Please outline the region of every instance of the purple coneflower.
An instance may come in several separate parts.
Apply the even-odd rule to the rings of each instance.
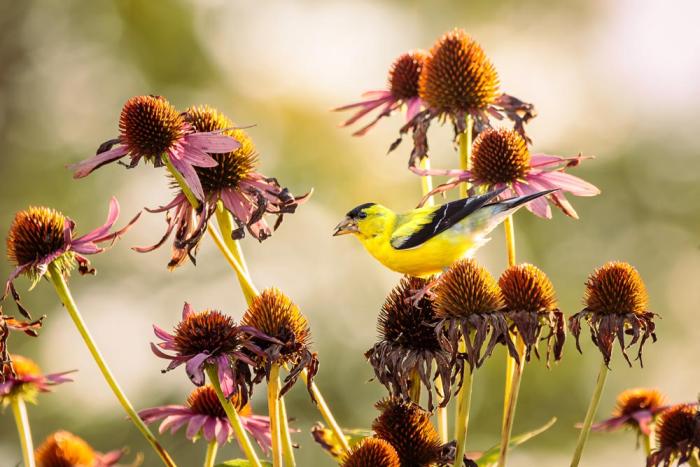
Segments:
[[[351,125],[374,110],[380,108],[380,113],[368,124],[353,133],[353,136],[364,136],[381,118],[390,116],[393,112],[406,105],[406,121],[411,121],[421,109],[422,103],[418,94],[420,73],[428,56],[427,51],[415,50],[403,54],[396,58],[390,69],[388,79],[388,90],[367,91],[362,95],[366,100],[333,109],[335,111],[358,110],[353,116],[342,124],[343,127]]]
[[[514,130],[500,129],[485,129],[474,142],[470,170],[451,170],[411,168],[414,173],[423,176],[428,175],[453,177],[447,182],[436,188],[422,200],[421,205],[432,195],[444,192],[468,181],[480,189],[489,190],[505,188],[501,196],[505,197],[520,196],[553,189],[558,190],[545,197],[541,197],[526,205],[526,208],[538,216],[551,219],[552,214],[548,200],[572,218],[578,218],[576,211],[566,198],[564,193],[569,193],[575,196],[594,196],[600,194],[600,190],[593,185],[575,176],[565,173],[565,169],[578,166],[584,157],[580,155],[571,157],[566,157],[543,154],[530,154],[526,140]]]
[[[216,441],[220,446],[230,441],[234,436],[234,430],[212,386],[208,385],[194,389],[187,398],[185,405],[169,405],[141,410],[138,415],[147,423],[163,420],[159,427],[159,433],[169,430],[173,434],[182,427],[186,425],[186,437],[195,442],[201,434],[209,442]],[[269,452],[271,445],[270,419],[265,416],[254,415],[249,405],[237,393],[232,397],[231,401],[239,416],[244,427],[256,441],[265,453]]]
[[[85,177],[97,168],[127,156],[131,159],[128,167],[135,167],[142,157],[156,167],[164,165],[161,157],[166,157],[184,178],[198,199],[204,199],[204,192],[194,167],[212,167],[218,164],[208,153],[225,153],[236,149],[241,145],[236,140],[218,131],[206,132],[197,132],[173,106],[162,96],[137,96],[129,99],[123,107],[119,122],[120,136],[101,145],[95,156],[69,167],[74,173],[75,178]]]
[[[205,382],[205,366],[216,365],[219,379],[224,394],[227,398],[239,392],[244,404],[252,390],[251,366],[256,367],[259,363],[256,358],[262,354],[261,349],[252,342],[252,338],[264,342],[271,341],[269,337],[249,326],[238,326],[231,317],[214,310],[195,311],[189,304],[185,303],[180,321],[172,335],[154,324],[154,334],[163,341],[157,344],[151,344],[152,351],[157,356],[172,361],[164,372],[174,369],[184,363],[188,377],[196,386],[203,386]],[[163,351],[171,351],[175,354],[168,354]]]
[[[676,460],[678,466],[687,463],[691,465],[698,465],[694,461],[700,453],[700,412],[696,404],[679,404],[665,410],[659,417],[656,428],[656,443],[657,447],[647,458],[647,467],[669,466]]]
[[[27,275],[33,281],[32,288],[47,272],[49,264],[54,263],[62,274],[68,275],[76,263],[81,274],[94,274],[95,270],[91,268],[88,259],[84,256],[103,252],[105,248],[98,246],[102,243],[113,242],[129,230],[139,217],[139,212],[123,229],[109,233],[119,216],[120,209],[117,200],[113,197],[110,202],[108,216],[104,225],[82,236],[74,237],[75,222],[54,209],[45,207],[31,207],[16,214],[7,237],[7,253],[10,260],[16,267],[7,280],[3,300],[10,292],[24,316],[29,317],[28,313],[21,303],[19,295],[15,289],[13,281],[21,274]]]
[[[618,395],[616,405],[611,418],[595,424],[590,428],[595,431],[614,431],[626,427],[631,427],[637,430],[639,434],[647,436],[651,435],[651,424],[656,416],[669,407],[664,404],[664,396],[658,389],[635,388],[624,391]]]
[[[194,253],[206,230],[208,221],[215,211],[218,201],[231,214],[238,227],[232,233],[234,240],[244,237],[246,230],[259,241],[266,240],[281,223],[284,215],[294,213],[297,207],[308,199],[309,194],[295,197],[274,178],[269,178],[257,172],[258,156],[251,138],[241,129],[233,129],[235,124],[223,114],[207,106],[191,107],[183,114],[185,121],[198,131],[210,133],[223,132],[241,143],[234,151],[211,154],[217,165],[209,167],[196,167],[195,171],[203,189],[202,205],[195,209],[180,189],[171,203],[148,212],[166,212],[167,229],[161,240],[151,247],[136,247],[135,251],[148,252],[160,247],[174,231],[173,255],[168,267],[174,268],[182,264],[188,256],[194,261]],[[265,218],[266,213],[278,217],[271,228]]]
[[[67,431],[57,431],[48,436],[44,442],[36,449],[35,456],[38,467],[63,467],[70,466],[103,467],[109,467],[115,465],[120,460],[124,453],[124,450],[116,450],[104,454],[96,451],[86,442],[81,438]]]
[[[67,375],[77,370],[43,375],[38,365],[30,359],[20,355],[15,354],[11,356],[14,374],[6,376],[5,381],[0,384],[0,400],[4,406],[9,404],[12,397],[20,397],[26,401],[34,403],[37,393],[42,392],[50,392],[52,386],[72,381]]]

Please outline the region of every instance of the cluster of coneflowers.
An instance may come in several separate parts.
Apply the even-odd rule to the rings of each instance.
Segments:
[[[279,289],[256,290],[238,241],[247,235],[263,242],[309,195],[295,196],[276,179],[257,172],[259,156],[249,135],[219,111],[204,105],[178,111],[162,96],[137,96],[126,101],[119,119],[119,136],[100,145],[95,155],[70,167],[78,179],[114,161],[133,169],[141,162],[165,169],[166,180],[175,192],[172,200],[147,211],[164,214],[167,229],[153,246],[133,248],[141,253],[151,251],[172,239],[171,269],[195,262],[199,245],[208,233],[235,274],[248,305],[238,316],[185,302],[179,323],[170,331],[154,325],[153,355],[168,361],[163,372],[182,367],[195,388],[180,403],[137,411],[119,386],[90,333],[67,284],[71,272],[95,273],[86,256],[103,252],[132,227],[139,215],[115,231],[120,205],[112,198],[106,224],[84,235],[77,235],[74,220],[49,207],[31,207],[17,213],[7,236],[8,256],[15,268],[6,282],[4,297],[15,302],[20,317],[0,314],[0,356],[3,360],[0,399],[14,411],[25,466],[107,466],[116,464],[126,451],[97,452],[86,441],[66,431],[57,431],[34,451],[26,402],[35,403],[37,394],[72,379],[67,372],[44,375],[36,364],[7,350],[9,333],[20,331],[36,337],[46,318],[33,318],[14,284],[21,275],[30,279],[33,288],[43,277],[52,283],[106,381],[133,424],[168,467],[177,464],[147,425],[159,422],[158,432],[180,433],[193,441],[206,440],[205,467],[215,466],[218,448],[235,440],[245,457],[226,465],[269,466],[296,466],[285,395],[301,377],[327,426],[316,425],[311,434],[344,467],[384,467],[505,465],[509,447],[550,427],[551,423],[518,439],[510,439],[522,372],[533,355],[548,362],[560,360],[568,328],[578,343],[583,326],[588,327],[592,341],[602,355],[597,385],[581,430],[572,465],[577,466],[590,430],[632,426],[644,441],[648,466],[696,463],[700,444],[700,418],[696,404],[665,406],[661,396],[654,390],[633,390],[622,394],[612,419],[593,425],[615,344],[629,365],[632,346],[641,367],[644,343],[655,338],[655,314],[648,310],[647,292],[637,270],[625,262],[610,262],[592,272],[585,285],[584,309],[568,318],[558,308],[554,287],[546,274],[534,265],[516,263],[513,218],[505,222],[509,266],[497,280],[474,259],[462,259],[434,278],[403,277],[385,300],[378,317],[379,341],[364,354],[389,394],[375,405],[380,413],[368,430],[341,430],[314,381],[320,360],[311,349],[310,325],[298,306]],[[407,120],[390,149],[394,151],[406,133],[414,140],[408,167],[422,178],[423,196],[417,203],[434,204],[436,196],[458,187],[461,197],[500,188],[503,197],[555,190],[527,206],[534,214],[549,219],[552,205],[574,219],[578,215],[564,194],[589,197],[600,193],[593,185],[565,172],[587,158],[531,153],[524,125],[536,115],[533,105],[500,92],[497,71],[480,47],[465,31],[454,30],[441,37],[430,51],[413,51],[399,57],[390,69],[388,90],[369,92],[365,101],[340,108],[357,110],[348,126],[376,111],[372,120],[354,134],[363,135],[382,118],[406,110]],[[508,351],[501,444],[479,455],[467,454],[467,431],[473,377],[501,344]],[[427,134],[432,121],[453,123],[460,158],[459,169],[430,169]],[[266,386],[268,414],[255,415],[249,400],[262,384]],[[453,436],[448,431],[447,406],[456,404]],[[447,176],[448,181],[432,189],[432,176]],[[493,127],[500,120],[511,122],[510,127]]]

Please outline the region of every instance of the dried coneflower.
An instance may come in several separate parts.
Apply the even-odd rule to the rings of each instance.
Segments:
[[[597,431],[614,431],[626,427],[634,428],[640,435],[647,436],[651,435],[651,425],[657,415],[667,408],[664,402],[665,398],[661,392],[656,389],[640,388],[634,388],[623,391],[618,395],[616,405],[611,418],[607,419],[592,426],[592,430]]]
[[[437,394],[442,398],[441,406],[445,406],[449,400],[452,380],[451,376],[450,353],[442,349],[435,330],[437,319],[430,295],[425,293],[418,301],[413,299],[416,290],[422,290],[430,281],[428,280],[406,276],[391,292],[383,305],[379,315],[377,328],[381,339],[364,354],[373,367],[377,379],[388,389],[392,396],[408,401],[411,397],[412,385],[418,382],[413,375],[417,375],[420,383],[425,386],[428,392],[428,409],[433,410],[433,399],[431,379],[440,377],[445,394]]]
[[[401,467],[402,464],[396,451],[387,441],[377,438],[366,438],[355,446],[342,460],[341,467]]]
[[[218,377],[224,396],[229,397],[239,393],[243,403],[247,403],[248,397],[252,392],[252,374],[251,367],[257,367],[263,354],[261,349],[252,341],[266,342],[270,339],[253,327],[237,325],[231,317],[215,310],[205,310],[197,312],[187,303],[184,304],[181,320],[171,334],[154,324],[154,334],[163,341],[150,346],[154,354],[171,362],[164,372],[185,364],[188,377],[197,387],[205,384],[205,371],[208,365],[215,366],[218,372]],[[164,351],[174,352],[169,354]]]
[[[495,68],[478,43],[462,29],[454,29],[441,37],[432,47],[421,73],[419,83],[419,95],[426,108],[401,129],[401,134],[413,131],[414,147],[411,156],[410,166],[427,154],[427,129],[432,119],[450,117],[455,129],[455,136],[464,132],[467,128],[467,116],[474,118],[475,124],[474,129],[478,133],[490,126],[489,115],[502,120],[504,114],[515,123],[516,130],[524,135],[524,124],[535,116],[534,107],[511,96],[499,92],[499,79]],[[400,140],[392,144],[392,149],[396,147]]]
[[[680,465],[689,461],[700,453],[700,415],[697,405],[691,404],[682,404],[671,407],[660,414],[656,428],[656,441],[657,447],[647,459],[647,467],[668,466],[675,460]]]
[[[206,230],[209,220],[214,213],[219,202],[226,211],[230,212],[237,227],[231,234],[235,240],[245,236],[246,231],[259,241],[265,240],[279,227],[285,214],[293,214],[299,205],[308,200],[309,194],[295,197],[274,178],[269,178],[257,172],[259,158],[252,140],[244,130],[235,128],[234,123],[221,112],[208,106],[196,106],[188,109],[184,114],[184,120],[197,131],[206,133],[219,132],[236,140],[240,145],[234,151],[209,154],[217,165],[205,167],[195,167],[204,195],[199,206],[195,209],[180,188],[173,200],[163,207],[149,210],[149,212],[166,212],[167,231],[159,242],[149,247],[136,247],[136,251],[147,252],[160,247],[174,231],[173,255],[168,267],[172,269],[182,264],[189,255],[194,263],[197,248]],[[266,214],[276,216],[276,220],[272,228],[265,218]]]
[[[278,289],[273,288],[264,290],[261,294],[254,298],[241,320],[242,325],[258,330],[262,334],[270,337],[275,341],[253,339],[264,354],[263,364],[257,368],[259,377],[270,377],[270,370],[273,365],[289,367],[289,373],[285,379],[279,395],[283,396],[295,383],[302,371],[306,369],[308,373],[307,385],[311,394],[311,384],[318,368],[318,362],[316,354],[310,351],[311,337],[310,327],[306,318],[292,301]]]
[[[353,133],[353,136],[361,136],[367,133],[381,118],[390,116],[394,112],[406,105],[406,117],[408,121],[412,120],[420,110],[422,105],[419,95],[419,79],[425,62],[428,56],[427,52],[420,50],[416,50],[402,54],[393,62],[389,71],[388,82],[388,89],[365,92],[362,96],[365,100],[333,109],[335,111],[358,110],[353,116],[341,125],[348,126],[353,124],[366,115],[376,109],[380,108],[379,114],[369,123]]]
[[[38,467],[58,467],[75,466],[108,467],[116,464],[124,454],[124,450],[116,450],[103,454],[94,450],[90,445],[81,438],[67,431],[57,431],[48,436],[44,442],[37,449],[35,453],[36,461]]]
[[[502,292],[505,305],[505,313],[526,346],[525,358],[529,361],[532,349],[539,359],[538,344],[540,340],[547,340],[547,364],[549,365],[551,355],[556,362],[561,359],[565,336],[565,323],[563,313],[558,309],[554,287],[545,273],[532,264],[522,264],[509,267],[501,276],[499,280],[499,286]],[[544,331],[549,332],[543,336]]]
[[[474,140],[470,170],[454,170],[411,168],[413,172],[422,175],[449,176],[450,180],[436,188],[424,198],[423,202],[437,193],[443,193],[463,183],[468,183],[485,190],[504,189],[502,197],[522,196],[546,190],[557,190],[546,197],[539,198],[527,204],[526,208],[539,217],[552,218],[550,203],[562,210],[568,216],[578,219],[578,215],[564,194],[588,197],[600,194],[600,190],[593,185],[579,178],[564,172],[568,168],[578,166],[584,157],[580,155],[571,157],[566,157],[537,153],[531,154],[526,141],[518,132],[507,129],[486,129]]]
[[[593,342],[601,351],[606,365],[609,365],[613,345],[616,339],[619,342],[623,356],[631,367],[631,362],[625,350],[639,342],[637,358],[642,366],[642,353],[644,344],[649,337],[656,341],[654,319],[656,315],[648,310],[648,295],[644,284],[637,270],[626,262],[609,262],[592,273],[586,284],[585,308],[570,318],[569,326],[577,342],[577,347],[580,352],[579,338],[581,329],[581,320],[585,320],[589,325]],[[631,339],[627,343],[626,335],[632,335]]]
[[[99,167],[129,156],[130,160],[129,167],[135,167],[142,158],[157,167],[168,164],[184,178],[188,186],[201,201],[204,197],[202,185],[194,167],[211,167],[218,164],[209,154],[214,153],[224,153],[236,150],[241,145],[235,139],[218,131],[201,132],[195,129],[186,120],[183,114],[179,112],[162,96],[134,96],[125,103],[120,116],[119,125],[120,134],[118,138],[107,141],[100,146],[95,156],[71,166],[75,178],[83,178]]]

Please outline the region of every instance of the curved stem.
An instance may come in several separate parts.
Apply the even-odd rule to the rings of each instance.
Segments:
[[[206,229],[223,255],[238,277],[241,288],[247,303],[250,304],[255,296],[259,295],[259,293],[253,284],[251,279],[245,272],[242,266],[225,244],[225,243],[219,234],[213,226],[210,223]]]
[[[469,416],[471,401],[471,396],[474,373],[466,364],[462,371],[463,382],[457,396],[457,406],[455,432],[456,445],[457,451],[456,453],[454,467],[462,467],[463,463],[463,458],[466,448],[466,440],[468,428]],[[460,342],[460,347],[463,347],[464,343]]]
[[[206,467],[214,467],[217,453],[218,449],[218,444],[216,438],[208,443],[205,459],[203,466]]]
[[[279,397],[279,416],[283,458],[285,467],[292,467],[296,466],[293,449],[293,445],[288,423],[288,419],[284,397]]]
[[[578,440],[570,466],[575,467],[579,465],[583,450],[587,441],[594,418],[597,411],[609,369],[603,361],[598,374],[596,387],[592,396]]]
[[[58,295],[74,323],[106,381],[126,413],[142,434],[157,453],[165,465],[174,467],[176,465],[168,453],[160,444],[139,416],[117,382],[97,346],[84,321],[61,273],[53,262],[48,267],[50,280],[53,284]]]
[[[236,438],[248,461],[255,467],[263,467],[258,457],[236,410],[231,403],[225,396],[222,391],[218,377],[216,366],[208,365],[206,368],[206,373],[229,420],[234,430]]]
[[[432,176],[428,175],[421,177],[422,196],[424,196],[433,190],[433,185]],[[430,159],[426,156],[420,160],[420,168],[425,169],[430,169]],[[425,206],[434,206],[435,203],[433,195],[426,200]]]
[[[218,225],[225,244],[229,250],[238,261],[243,271],[248,276],[249,272],[239,241],[233,239],[234,225],[234,221],[232,215],[223,205],[224,204],[219,201],[216,208],[216,216]],[[239,276],[238,278],[242,285],[243,278]]]
[[[322,394],[314,382],[311,382],[311,391],[316,401],[316,406],[329,428],[333,433],[336,439],[343,448],[345,452],[349,452],[350,448],[349,444],[341,429],[329,408]],[[302,370],[301,377],[305,384],[308,384],[308,375],[307,370]]]
[[[12,409],[15,420],[20,441],[24,465],[26,467],[35,467],[36,465],[34,457],[34,452],[30,426],[25,403],[21,397],[15,396],[11,400]]]
[[[272,452],[272,463],[274,467],[282,466],[281,434],[279,419],[280,412],[279,407],[279,393],[280,389],[279,368],[278,364],[272,364],[271,366],[267,390],[268,411],[271,424]]]
[[[460,170],[469,170],[471,165],[473,130],[473,118],[469,115],[466,116],[466,128],[464,132],[460,134],[458,139],[459,143],[459,150]],[[459,192],[460,198],[464,198],[468,196],[468,190],[469,186],[467,182],[465,182],[459,185]]]

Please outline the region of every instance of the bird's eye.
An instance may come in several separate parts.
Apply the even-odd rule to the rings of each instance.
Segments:
[[[361,212],[358,214],[358,218],[363,219],[365,219],[367,217],[367,213],[365,212]]]

